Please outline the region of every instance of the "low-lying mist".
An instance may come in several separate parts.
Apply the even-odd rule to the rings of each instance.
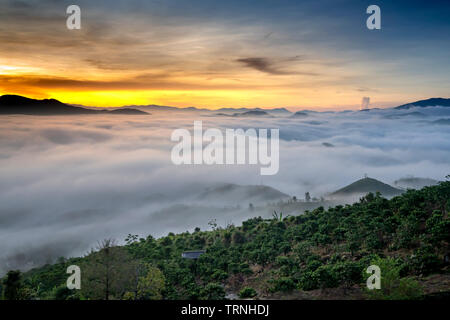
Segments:
[[[402,111],[380,110],[356,112],[322,113],[305,111],[306,116],[298,117],[275,115],[271,117],[235,117],[216,115],[212,112],[185,111],[136,116],[115,115],[57,116],[1,116],[0,136],[0,274],[11,268],[25,269],[51,261],[58,257],[83,255],[102,238],[111,237],[122,240],[129,234],[163,236],[171,232],[181,232],[199,227],[207,229],[209,220],[216,219],[219,225],[236,224],[252,216],[261,215],[269,217],[273,208],[266,206],[267,202],[276,203],[277,199],[293,197],[303,198],[306,191],[318,198],[366,175],[390,184],[399,178],[410,175],[442,180],[450,171],[450,126],[441,120],[450,118],[450,108],[419,108]],[[171,132],[179,127],[192,130],[194,120],[203,120],[203,127],[228,128],[280,128],[280,170],[275,176],[261,176],[258,165],[188,165],[175,166],[171,161]],[[261,184],[272,188],[255,188]],[[253,186],[241,189],[238,185]]]

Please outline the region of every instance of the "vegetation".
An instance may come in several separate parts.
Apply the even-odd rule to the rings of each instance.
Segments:
[[[243,299],[276,292],[288,294],[299,290],[306,291],[315,289],[365,287],[366,270],[369,265],[376,264],[381,268],[381,290],[366,291],[367,297],[377,299],[417,299],[423,294],[417,279],[431,274],[447,272],[450,235],[450,221],[448,215],[450,207],[450,181],[420,190],[410,190],[390,200],[385,199],[379,194],[368,194],[353,205],[339,206],[326,210],[322,207],[300,215],[284,217],[275,212],[272,219],[265,220],[259,217],[248,220],[238,227],[230,225],[223,229],[212,223],[213,231],[202,231],[198,229],[193,233],[171,234],[158,240],[150,236],[143,238],[133,235],[127,237],[125,246],[116,246],[112,240],[104,240],[96,250],[83,257],[60,261],[22,274],[11,270],[2,281],[4,299],[223,299],[227,291],[238,293]],[[67,279],[66,268],[73,264],[80,265],[82,272],[81,290],[68,290],[65,285]],[[181,259],[181,253],[186,250],[207,250],[198,260]]]

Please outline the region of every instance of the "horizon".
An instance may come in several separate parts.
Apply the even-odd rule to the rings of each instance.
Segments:
[[[6,93],[8,94],[1,94],[0,97],[5,96],[15,96],[37,100],[56,100],[65,104],[84,108],[113,109],[128,108],[151,107],[156,107],[180,109],[180,110],[193,108],[200,111],[219,111],[224,109],[239,110],[250,110],[257,109],[270,111],[271,110],[283,109],[293,113],[300,111],[306,111],[308,110],[318,112],[327,112],[360,111],[360,107],[348,108],[340,108],[314,107],[299,107],[287,106],[267,108],[243,106],[232,107],[224,106],[215,108],[192,106],[181,107],[170,105],[144,104],[128,104],[117,106],[101,106],[85,105],[77,103],[69,103],[50,97],[49,98],[37,99],[28,96]],[[401,105],[405,105],[413,103],[418,101],[409,101],[410,102],[404,102],[398,105],[379,107],[370,106],[366,109],[389,109],[397,107]],[[450,99],[450,98],[436,97],[430,97],[425,99],[417,100],[419,101],[433,99]]]

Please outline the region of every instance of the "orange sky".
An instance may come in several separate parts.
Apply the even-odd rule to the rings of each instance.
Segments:
[[[34,98],[54,98],[64,102],[92,106],[112,106],[156,104],[183,107],[191,106],[212,108],[229,107],[287,107],[293,110],[305,108],[343,109],[358,108],[363,96],[371,97],[371,107],[388,107],[433,96],[439,96],[448,91],[448,83],[441,77],[447,77],[445,70],[436,67],[432,75],[426,76],[423,71],[427,66],[412,71],[412,67],[431,61],[420,61],[416,58],[374,54],[364,49],[364,44],[355,43],[351,48],[344,39],[336,44],[335,35],[328,36],[329,30],[324,30],[329,19],[316,24],[313,20],[293,28],[289,25],[276,24],[263,20],[249,21],[232,17],[209,19],[205,16],[193,17],[155,7],[141,16],[137,13],[122,15],[123,7],[113,17],[100,8],[83,9],[82,30],[68,30],[65,25],[66,13],[52,2],[44,1],[42,10],[35,11],[17,6],[0,5],[0,43],[0,94],[19,94]],[[345,24],[347,20],[333,22],[333,27]],[[154,14],[156,10],[162,10],[164,17]],[[366,35],[369,45],[374,33]],[[87,2],[81,6],[85,8],[92,2]],[[260,11],[266,15],[269,11]]]

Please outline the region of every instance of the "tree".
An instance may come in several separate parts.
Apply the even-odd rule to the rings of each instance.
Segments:
[[[5,300],[19,300],[20,298],[20,291],[22,287],[22,275],[20,271],[18,270],[12,270],[7,273],[6,277],[3,282],[4,288],[3,296]]]
[[[202,295],[204,299],[211,300],[221,300],[225,298],[225,291],[223,287],[219,284],[215,283],[209,283],[205,288]]]
[[[245,287],[240,291],[239,296],[241,298],[252,298],[256,296],[257,294],[257,293],[254,289],[249,287]]]
[[[380,289],[367,290],[368,298],[380,300],[382,299],[391,300],[398,300],[417,299],[423,294],[422,288],[418,282],[411,278],[401,278],[400,273],[402,266],[395,258],[379,258],[379,257],[372,260],[371,264],[379,266],[381,271],[381,282]],[[364,272],[365,281],[370,276]]]
[[[141,300],[158,300],[162,299],[162,292],[165,286],[165,278],[162,272],[157,268],[150,265],[146,265],[147,269],[147,273],[144,277],[140,277],[138,283],[137,290],[138,288],[137,294],[137,298]]]
[[[85,262],[81,268],[84,275],[82,278],[82,294],[88,298],[109,300],[111,298],[120,298],[133,285],[134,275],[134,264],[130,263],[131,259],[126,249],[122,247],[116,247],[114,239],[105,239],[99,243],[97,252],[93,252],[87,257]]]
[[[310,194],[311,193],[307,192],[305,194],[305,200],[306,202],[310,202],[311,198]]]

